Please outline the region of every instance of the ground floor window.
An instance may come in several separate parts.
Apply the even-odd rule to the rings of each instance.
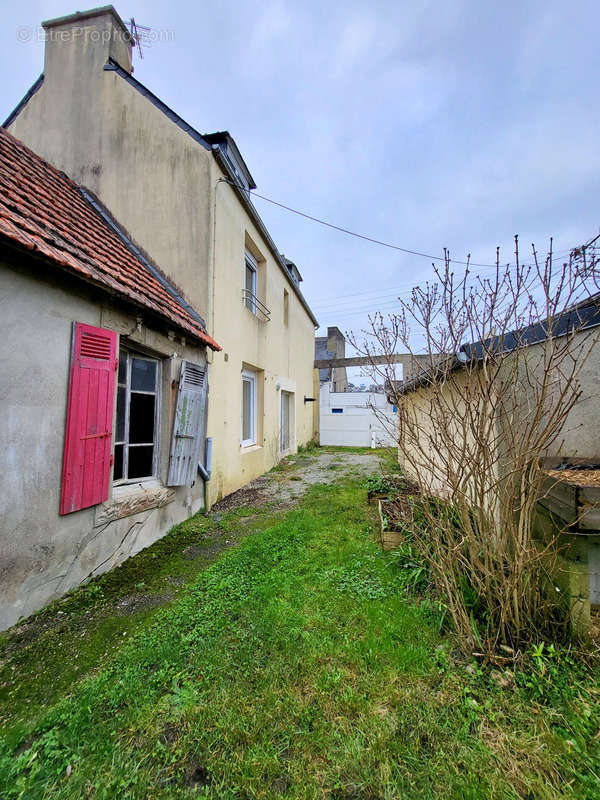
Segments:
[[[119,357],[114,466],[114,481],[125,481],[156,478],[158,471],[159,388],[160,364],[158,360],[121,349]]]
[[[257,373],[249,369],[244,369],[242,373],[242,408],[241,431],[241,442],[242,446],[247,446],[256,444],[257,413]]]

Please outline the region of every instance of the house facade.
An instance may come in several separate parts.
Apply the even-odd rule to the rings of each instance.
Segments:
[[[97,199],[0,128],[0,364],[4,378],[1,399],[0,449],[5,459],[2,472],[3,503],[0,513],[0,629],[6,628],[89,577],[109,569],[165,534],[172,526],[204,507],[204,484],[198,473],[198,461],[205,463],[207,394],[209,376],[208,353],[220,351],[199,314],[151,261],[141,254]]]
[[[233,139],[227,132],[202,135],[132,76],[130,34],[115,10],[110,6],[43,23],[46,34],[44,72],[5,122],[6,129],[80,184],[87,187],[122,225],[135,245],[163,270],[205,320],[208,334],[223,345],[223,352],[209,351],[207,357],[211,375],[207,433],[213,442],[212,474],[207,489],[208,506],[267,470],[283,456],[315,437],[315,414],[306,397],[316,396],[313,369],[315,319],[301,291],[298,267],[281,255],[252,203],[250,191],[256,185]]]

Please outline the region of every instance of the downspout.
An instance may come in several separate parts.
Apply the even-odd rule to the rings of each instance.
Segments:
[[[206,485],[209,481],[212,467],[212,437],[208,436],[206,438],[206,452],[204,456],[204,464],[198,461],[198,471],[204,483],[204,493],[206,496]],[[204,499],[206,503],[206,497]]]
[[[213,215],[212,226],[213,230],[212,241],[212,252],[210,261],[211,269],[211,273],[209,281],[210,289],[210,309],[208,317],[209,318],[210,334],[214,340],[215,328],[216,260],[216,226],[217,204],[217,191],[219,183],[224,182],[224,178],[220,178],[216,181],[213,202]],[[212,437],[206,437],[206,444],[204,464],[198,462],[198,471],[204,482],[204,505],[205,513],[209,511],[210,506],[209,489],[208,485],[211,479],[212,461]],[[208,402],[208,408],[207,419],[210,412],[210,402]]]

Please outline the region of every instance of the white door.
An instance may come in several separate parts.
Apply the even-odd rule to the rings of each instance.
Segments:
[[[291,392],[281,391],[281,416],[280,439],[280,452],[287,452],[290,448],[290,422],[291,418],[290,409],[290,404]]]

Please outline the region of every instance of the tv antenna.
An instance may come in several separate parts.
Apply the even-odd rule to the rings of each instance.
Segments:
[[[133,40],[134,47],[137,47],[141,59],[143,59],[143,48],[151,46],[152,42],[152,28],[136,24],[135,19],[132,17],[129,21],[129,30]]]

